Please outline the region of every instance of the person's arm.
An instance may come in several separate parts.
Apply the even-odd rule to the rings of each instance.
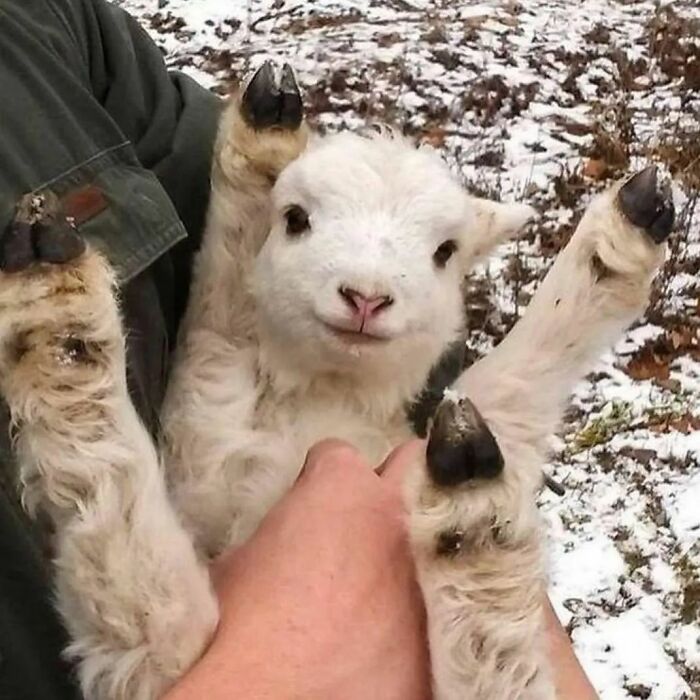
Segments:
[[[598,696],[582,667],[575,654],[569,638],[559,621],[549,600],[547,598],[544,608],[546,630],[549,640],[549,647],[554,674],[558,700],[598,700]]]
[[[429,668],[423,606],[407,546],[400,493],[403,476],[423,444],[416,441],[399,448],[386,462],[379,479],[352,447],[330,440],[312,448],[302,478],[288,496],[271,512],[249,544],[219,560],[214,572],[221,605],[222,620],[211,647],[197,665],[168,693],[164,700],[229,700],[233,692],[239,700],[354,700],[367,697],[385,700],[430,700]],[[559,700],[598,700],[575,656],[569,640],[547,600],[545,607],[546,626],[556,678]]]
[[[221,605],[221,623],[211,647],[197,665],[166,695],[166,700],[230,699],[251,700],[356,700],[361,697],[388,700],[426,700],[430,697],[428,659],[423,608],[405,535],[400,489],[401,476],[416,447],[415,443],[404,447],[391,458],[380,479],[350,446],[328,441],[311,450],[302,478],[285,499],[270,513],[250,542],[218,563],[214,576]]]

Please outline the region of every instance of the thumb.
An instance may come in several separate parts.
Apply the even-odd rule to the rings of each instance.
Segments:
[[[392,451],[379,467],[375,470],[377,474],[381,476],[383,482],[390,486],[393,489],[400,491],[406,475],[410,468],[418,463],[419,460],[424,458],[425,448],[425,441],[416,439],[413,439],[401,445]]]

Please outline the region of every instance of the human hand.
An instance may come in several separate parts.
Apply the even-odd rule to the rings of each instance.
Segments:
[[[409,442],[387,458],[380,478],[352,447],[337,441],[325,441],[311,449],[302,476],[289,494],[272,510],[252,539],[237,551],[226,554],[213,568],[214,579],[221,606],[221,624],[207,653],[168,695],[167,700],[221,699],[292,700],[426,700],[429,696],[429,669],[423,605],[415,577],[404,525],[401,485],[404,472],[418,455],[422,443]]]

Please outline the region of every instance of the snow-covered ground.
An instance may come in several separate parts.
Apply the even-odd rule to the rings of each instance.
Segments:
[[[267,57],[290,61],[297,68],[315,124],[324,129],[357,128],[376,121],[390,122],[440,149],[476,192],[533,202],[543,217],[523,241],[503,247],[499,256],[470,280],[468,298],[474,356],[487,351],[514,322],[581,213],[591,193],[646,160],[655,160],[672,173],[680,225],[667,266],[659,277],[649,313],[578,388],[561,435],[554,440],[550,473],[567,487],[565,496],[543,495],[542,506],[551,534],[552,595],[586,668],[604,700],[635,698],[670,700],[700,698],[700,346],[697,341],[700,312],[700,76],[700,4],[695,0],[661,3],[642,0],[386,0],[122,0],[161,45],[168,60],[219,92]]]

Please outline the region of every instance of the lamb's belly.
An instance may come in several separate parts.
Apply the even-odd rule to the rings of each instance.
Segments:
[[[334,438],[346,441],[355,446],[372,466],[377,466],[393,448],[411,436],[410,429],[404,420],[396,420],[390,424],[380,425],[373,424],[366,418],[341,409],[323,407],[313,410],[308,410],[290,418],[285,428],[291,442],[295,445],[297,453],[303,456],[312,445],[323,439]]]

